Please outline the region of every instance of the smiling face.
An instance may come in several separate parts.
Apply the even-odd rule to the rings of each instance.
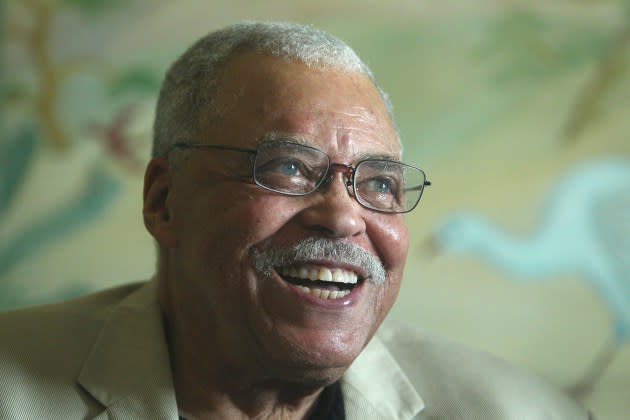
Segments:
[[[233,370],[280,380],[328,381],[337,379],[366,345],[393,304],[399,289],[408,244],[407,232],[401,215],[379,213],[361,207],[349,192],[338,172],[329,184],[306,196],[288,196],[265,190],[251,182],[251,156],[245,153],[212,149],[187,149],[174,151],[179,161],[172,167],[165,207],[168,214],[167,227],[152,232],[165,250],[164,305],[178,345],[199,351],[197,358],[208,367],[219,362],[226,371]],[[368,156],[400,158],[398,137],[377,90],[366,76],[333,70],[313,69],[299,63],[248,52],[230,60],[219,83],[216,104],[220,118],[212,118],[193,142],[256,148],[260,140],[271,135],[296,140],[327,153],[332,162],[351,165]],[[319,253],[306,253],[298,260],[292,259],[300,251],[290,248],[305,241],[321,244]],[[370,263],[384,268],[384,282],[368,281]],[[334,259],[326,246],[343,244],[345,259]]]

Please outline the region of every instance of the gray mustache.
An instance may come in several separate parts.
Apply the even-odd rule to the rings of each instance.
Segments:
[[[344,264],[350,264],[362,267],[367,273],[367,280],[377,284],[385,283],[386,271],[379,259],[375,257],[364,249],[357,245],[343,241],[335,241],[325,238],[308,238],[288,248],[275,248],[264,250],[252,249],[252,257],[255,270],[263,275],[271,276],[275,267],[289,266],[314,260],[324,260]]]

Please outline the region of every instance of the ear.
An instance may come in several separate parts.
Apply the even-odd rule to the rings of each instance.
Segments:
[[[169,169],[169,164],[165,158],[155,158],[150,161],[145,172],[143,196],[143,213],[144,223],[146,228],[160,245],[164,247],[174,247],[177,243],[176,234],[172,210],[170,206],[169,196],[171,192],[171,177]]]

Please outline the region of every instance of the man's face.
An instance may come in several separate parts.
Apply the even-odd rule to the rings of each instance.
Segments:
[[[399,289],[408,243],[407,232],[401,215],[379,213],[360,206],[348,191],[338,172],[328,185],[307,196],[287,196],[266,190],[252,183],[250,154],[211,149],[188,149],[174,151],[182,161],[174,166],[167,203],[177,244],[168,250],[171,321],[200,349],[213,349],[208,355],[231,366],[279,377],[314,374],[334,375],[344,371],[368,342],[394,302]],[[210,118],[197,142],[255,149],[262,138],[273,132],[298,139],[325,152],[335,164],[355,165],[358,160],[372,156],[399,158],[400,151],[395,131],[378,93],[367,77],[333,70],[310,69],[306,65],[252,53],[235,57],[227,66],[219,85],[216,105],[221,118]],[[336,299],[317,297],[286,279],[292,274],[277,266],[269,276],[256,270],[254,254],[277,249],[284,249],[309,238],[326,238],[358,245],[381,262],[386,271],[386,280],[379,284],[364,280],[364,267],[332,260],[320,260],[297,264],[296,269],[350,272],[359,275],[358,284]]]

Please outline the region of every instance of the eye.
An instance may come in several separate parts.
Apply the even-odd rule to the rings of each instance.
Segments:
[[[302,145],[284,141],[271,142],[261,144],[256,156],[254,168],[254,181],[259,185],[274,191],[297,195],[303,195],[314,191],[328,169],[328,159],[327,155],[316,149]]]
[[[299,159],[288,157],[284,158],[276,158],[268,161],[262,164],[258,167],[258,172],[276,176],[299,177],[309,176],[308,175],[310,171],[304,162]]]
[[[303,171],[303,167],[302,163],[296,160],[286,160],[278,163],[275,170],[285,175],[292,176],[299,176]]]
[[[397,183],[393,179],[385,177],[376,177],[365,180],[361,184],[361,189],[366,192],[383,194],[396,195],[398,190]]]

